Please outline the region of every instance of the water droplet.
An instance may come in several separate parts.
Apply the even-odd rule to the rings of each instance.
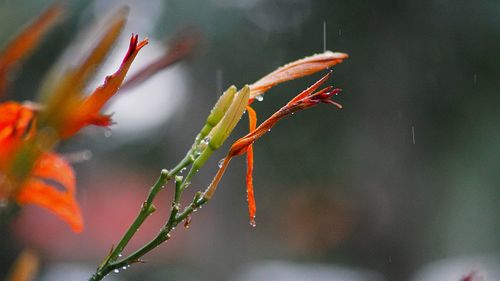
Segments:
[[[125,270],[127,269],[127,266],[123,266],[122,269]]]
[[[117,256],[119,257],[122,257],[123,255],[121,253]]]
[[[222,168],[222,166],[224,162],[225,158],[223,158],[219,160],[218,163],[218,167],[221,168]]]
[[[210,141],[210,136],[209,138],[208,136],[204,138],[201,142],[205,144],[208,144]]]
[[[253,218],[251,218],[249,223],[252,227],[256,227],[256,223],[255,218],[254,216]]]
[[[181,169],[180,172],[181,173],[185,172],[187,168],[185,167]]]
[[[264,100],[264,99],[263,95],[259,95],[255,97],[256,100],[260,102]]]
[[[119,269],[115,269],[114,271],[115,273],[119,273]]]
[[[112,135],[112,131],[111,130],[107,130],[104,132],[104,136],[107,138],[111,137]]]

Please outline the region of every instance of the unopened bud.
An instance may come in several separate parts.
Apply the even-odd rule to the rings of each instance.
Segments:
[[[216,103],[211,111],[211,112],[207,119],[206,123],[200,133],[199,138],[200,140],[204,138],[209,134],[213,127],[217,125],[224,115],[230,106],[232,102],[237,91],[237,88],[233,85],[228,88],[221,96]]]
[[[245,85],[235,96],[231,104],[223,118],[219,122],[211,131],[209,135],[210,139],[209,146],[214,150],[220,147],[228,137],[233,130],[240,119],[244,112],[249,99],[250,89],[248,85]]]
[[[212,130],[211,130],[206,138],[208,141],[208,145],[202,152],[192,165],[196,169],[201,168],[215,150],[217,150],[224,142],[228,137],[242,116],[248,102],[250,93],[250,88],[246,85],[237,93],[235,95],[229,107],[222,118]]]

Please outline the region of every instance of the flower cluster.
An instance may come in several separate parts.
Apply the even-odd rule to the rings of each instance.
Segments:
[[[90,125],[106,127],[112,124],[111,116],[99,113],[107,101],[118,92],[132,63],[141,49],[149,43],[147,39],[139,41],[137,35],[132,34],[129,46],[121,64],[116,72],[106,77],[104,83],[87,96],[84,89],[87,81],[94,74],[96,67],[101,64],[120,34],[125,24],[128,11],[125,7],[113,15],[96,44],[86,57],[80,63],[58,76],[49,76],[41,93],[41,101],[35,104],[10,101],[0,103],[0,200],[9,204],[35,204],[49,210],[68,223],[75,232],[80,232],[83,228],[83,221],[78,203],[75,198],[76,192],[76,182],[74,172],[70,164],[60,155],[54,152],[57,143],[72,137],[83,128]],[[61,16],[64,10],[56,4],[48,9],[11,41],[0,55],[0,97],[5,94],[8,84],[9,70],[23,58],[29,54]],[[175,40],[174,48],[157,61],[146,67],[133,77],[128,86],[130,88],[190,53],[195,43],[190,37],[189,40]]]

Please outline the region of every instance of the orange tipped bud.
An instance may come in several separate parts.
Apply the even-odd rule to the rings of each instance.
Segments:
[[[277,69],[251,85],[250,84],[251,91],[250,98],[252,99],[264,93],[271,88],[283,82],[306,76],[331,67],[341,62],[349,56],[343,53],[327,51],[323,53],[310,56],[287,64]]]

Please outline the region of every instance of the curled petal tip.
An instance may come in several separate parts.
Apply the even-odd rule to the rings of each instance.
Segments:
[[[331,104],[335,106],[339,109],[342,109],[343,107],[342,105],[338,103],[331,100],[325,100],[322,102],[326,103]]]

